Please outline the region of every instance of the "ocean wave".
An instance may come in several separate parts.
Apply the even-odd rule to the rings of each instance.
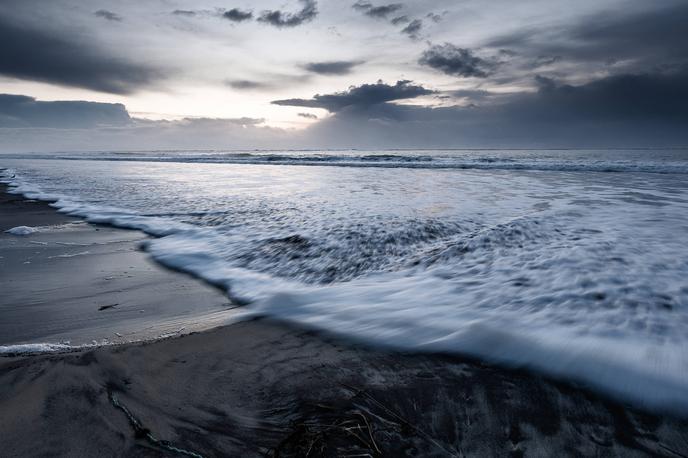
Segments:
[[[147,212],[88,203],[75,196],[46,193],[25,179],[5,170],[6,179],[13,191],[34,199],[51,200],[56,208],[89,221],[142,230],[156,237],[146,243],[146,251],[160,264],[188,273],[224,289],[235,303],[245,305],[245,317],[265,315],[370,343],[403,350],[468,355],[509,366],[526,367],[559,377],[579,381],[618,397],[652,407],[688,412],[688,340],[684,334],[688,321],[688,289],[684,281],[688,268],[688,253],[682,240],[688,232],[683,210],[686,204],[673,179],[666,196],[655,189],[615,196],[614,205],[590,202],[590,187],[575,188],[556,181],[557,191],[569,197],[558,202],[550,198],[547,206],[534,209],[521,202],[517,211],[509,205],[494,210],[499,216],[492,225],[463,214],[460,222],[430,216],[405,218],[396,223],[394,217],[366,220],[340,217],[325,224],[311,215],[305,215],[301,231],[286,231],[282,214],[273,215],[267,230],[231,224],[231,213],[221,212],[222,222],[217,228],[202,218],[216,216],[214,210],[187,212]],[[669,208],[640,202],[667,196]],[[484,193],[485,181],[474,183]],[[490,209],[480,204],[476,215]],[[594,195],[601,199],[604,193],[597,189]]]
[[[595,156],[579,158],[572,154],[572,159],[560,154],[555,157],[538,157],[534,158],[529,155],[520,156],[511,154],[487,154],[479,151],[462,154],[445,155],[441,153],[427,154],[403,154],[399,153],[369,154],[307,153],[291,153],[287,152],[275,153],[211,153],[197,154],[176,152],[165,154],[157,152],[115,153],[78,153],[16,155],[8,154],[3,156],[9,158],[82,161],[147,162],[220,164],[356,167],[485,170],[575,172],[628,173],[688,174],[688,164],[685,160],[631,160],[595,159]]]

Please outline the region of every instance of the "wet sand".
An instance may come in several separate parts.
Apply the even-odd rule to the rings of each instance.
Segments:
[[[0,345],[46,342],[67,342],[76,345],[97,341],[120,342],[150,338],[177,332],[187,332],[225,321],[233,314],[233,306],[223,292],[180,273],[161,268],[141,252],[140,246],[148,237],[141,232],[94,225],[60,214],[43,202],[27,201],[20,196],[5,193],[5,188],[0,184],[0,317]],[[26,236],[17,236],[3,232],[15,226],[40,226],[40,231]]]
[[[100,347],[62,354],[0,357],[0,448],[2,456],[590,456],[688,456],[688,421],[671,414],[651,413],[602,397],[582,387],[549,379],[525,371],[509,370],[466,359],[437,355],[417,355],[378,350],[262,319],[152,342]],[[84,327],[122,305],[97,311],[114,300],[112,294],[125,294],[132,310],[160,307],[161,312],[170,300],[175,307],[195,307],[219,292],[181,274],[152,266],[136,245],[144,236],[139,233],[83,224],[58,214],[42,203],[11,203],[0,201],[1,226],[73,224],[67,230],[107,232],[106,240],[122,240],[122,252],[113,241],[100,255],[96,244],[88,269],[83,267],[88,255],[55,258],[61,265],[48,267],[51,245],[27,244],[35,234],[13,244],[2,239],[0,257],[31,260],[31,264],[15,263],[0,272],[1,288],[15,292],[0,299],[0,341],[15,341],[11,334],[16,326],[27,336],[33,327],[51,327],[18,315],[10,327],[4,321],[12,306],[33,307],[38,298],[52,296],[51,308],[59,305],[83,315]],[[193,284],[185,296],[178,290],[165,299],[157,296],[177,281]],[[112,280],[96,281],[98,275],[114,276],[122,281],[116,289],[107,288]],[[105,261],[122,255],[128,262]],[[54,330],[35,332],[43,337]],[[98,271],[107,263],[107,272]]]

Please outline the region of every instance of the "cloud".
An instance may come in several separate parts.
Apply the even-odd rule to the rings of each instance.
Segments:
[[[97,17],[100,17],[105,19],[111,21],[121,22],[123,19],[122,17],[115,13],[104,9],[102,9],[97,11],[93,14]]]
[[[229,86],[235,89],[241,90],[245,90],[262,89],[267,88],[272,86],[267,83],[258,81],[248,80],[229,80],[225,82]]]
[[[472,51],[465,48],[461,48],[449,43],[445,43],[442,45],[433,45],[423,52],[419,60],[419,64],[427,66],[453,76],[486,78],[493,71],[495,64],[474,55]]]
[[[192,17],[197,15],[197,11],[176,9],[171,13],[174,15],[181,16]]]
[[[0,127],[15,127],[78,128],[91,128],[101,126],[123,126],[131,123],[131,119],[123,104],[100,103],[81,101],[38,101],[31,97],[20,95],[0,94]]]
[[[81,39],[68,35],[69,32],[59,34],[44,28],[32,28],[21,22],[5,17],[0,14],[0,62],[0,75],[14,78],[39,81],[62,85],[78,87],[116,94],[127,94],[150,85],[160,77],[160,72],[152,67],[134,63],[119,58],[95,47],[91,40]]]
[[[390,21],[393,25],[397,25],[407,23],[411,21],[408,16],[404,15],[400,16],[399,16],[392,19]]]
[[[380,19],[386,19],[389,15],[398,11],[403,8],[403,5],[399,3],[395,3],[377,6],[375,6],[371,3],[367,1],[360,0],[352,5],[352,8],[365,13],[367,16]]]
[[[315,120],[318,119],[318,116],[314,114],[310,113],[307,113],[301,112],[296,114],[298,115],[296,116],[302,117],[307,119],[311,119]]]
[[[688,33],[685,25],[688,21],[688,2],[664,2],[660,4],[643,4],[644,9],[632,8],[586,17],[573,23],[564,25],[533,27],[498,36],[485,42],[484,46],[498,49],[505,48],[518,54],[524,68],[529,69],[550,65],[581,75],[588,75],[594,71],[603,70],[618,73],[632,73],[671,69],[688,66]]]
[[[443,17],[447,12],[448,11],[445,11],[441,14],[437,14],[432,12],[428,13],[427,13],[426,17],[436,23],[442,22],[441,21]]]
[[[409,23],[404,29],[402,29],[401,33],[405,34],[414,39],[418,39],[418,35],[423,25],[422,21],[418,19],[415,19]]]
[[[512,148],[685,146],[688,141],[688,73],[677,72],[669,74],[644,73],[617,75],[574,86],[546,77],[537,77],[537,92],[505,94],[469,89],[445,93],[452,96],[471,99],[474,103],[468,106],[429,106],[389,103],[397,100],[413,98],[433,92],[404,80],[390,86],[380,82],[351,88],[340,93],[274,102],[279,105],[300,106],[325,109],[333,113],[299,131],[268,128],[257,118],[211,119],[205,118],[176,121],[154,121],[130,118],[123,105],[86,102],[41,102],[29,97],[8,95],[0,96],[0,151],[23,151],[182,148],[443,148],[476,147]],[[305,112],[298,115],[305,119],[315,119]]]
[[[676,121],[688,122],[688,74],[682,73],[672,74],[626,74],[607,77],[578,86],[562,85],[550,78],[535,76],[540,91],[534,96],[519,95],[515,98],[523,110],[522,119],[546,119],[550,122],[578,120],[586,120],[623,122],[635,120],[652,120],[669,122]]]
[[[363,63],[359,61],[327,61],[325,62],[315,62],[306,64],[302,67],[309,72],[325,75],[343,75],[351,73],[352,68]]]
[[[388,85],[380,81],[374,84],[366,84],[359,86],[352,86],[347,91],[330,94],[316,95],[310,99],[293,99],[275,100],[270,103],[277,105],[322,108],[332,112],[337,112],[347,109],[359,109],[396,100],[409,99],[434,93],[432,91],[418,85],[413,85],[409,80],[402,80],[393,85]]]
[[[372,8],[373,6],[370,2],[361,0],[359,0],[351,6],[353,9],[365,12]]]
[[[90,129],[72,128],[59,129],[49,128],[0,128],[3,140],[0,144],[0,152],[50,151],[139,150],[168,149],[222,149],[289,148],[293,143],[293,136],[290,132],[255,123],[232,119],[216,119],[202,118],[176,121],[154,121],[134,119],[133,124],[119,127],[102,127]]]
[[[288,13],[278,10],[269,10],[263,11],[257,20],[264,23],[272,25],[279,28],[290,27],[295,27],[312,20],[318,15],[317,2],[314,0],[298,0],[303,4],[303,8],[299,11],[295,13]]]
[[[436,107],[387,103],[367,105],[363,110],[341,110],[313,125],[309,130],[310,140],[319,146],[360,148],[395,147],[413,148],[486,147],[649,147],[656,146],[685,146],[688,142],[688,73],[666,74],[628,74],[602,78],[589,83],[575,86],[561,84],[554,80],[538,78],[538,91],[531,93],[513,93],[504,95],[471,91],[456,94],[475,98],[477,105]]]
[[[237,8],[233,8],[222,13],[222,17],[226,19],[230,20],[234,22],[242,22],[251,19],[253,16],[253,12],[248,10],[244,11]]]
[[[151,121],[132,118],[123,104],[80,101],[39,101],[32,97],[22,95],[0,94],[0,128],[43,128],[66,129],[84,129],[120,127],[154,123],[168,123],[172,122],[188,124],[199,126],[206,124],[228,123],[243,126],[253,126],[265,123],[265,118],[242,117],[238,118],[186,118],[179,121]]]
[[[187,118],[175,121],[159,121],[131,118],[123,104],[99,103],[80,101],[38,101],[34,98],[20,95],[0,94],[0,152],[104,150],[168,149],[175,148],[232,148],[237,149],[279,147],[289,147],[287,131],[264,126],[265,119],[248,117],[232,118]]]

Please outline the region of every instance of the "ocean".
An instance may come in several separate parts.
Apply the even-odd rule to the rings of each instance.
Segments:
[[[688,150],[621,150],[267,151],[201,151],[60,153],[0,155],[3,181],[28,198],[54,201],[57,209],[95,222],[142,230],[155,237],[145,247],[153,260],[223,287],[232,301],[244,307],[244,317],[270,316],[359,341],[414,352],[436,352],[469,356],[509,366],[525,367],[564,379],[580,381],[624,399],[688,409]]]

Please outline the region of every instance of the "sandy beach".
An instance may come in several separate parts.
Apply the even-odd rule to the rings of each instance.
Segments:
[[[603,397],[581,386],[555,381],[522,370],[512,370],[449,356],[407,354],[367,347],[265,319],[260,319],[148,342],[111,345],[60,354],[6,355],[0,359],[0,444],[3,456],[499,456],[685,456],[688,445],[688,421],[667,413],[650,412]],[[78,325],[95,340],[118,342],[115,328],[132,327],[128,320],[140,320],[143,328],[154,325],[156,314],[167,308],[178,309],[177,320],[199,305],[216,307],[224,317],[233,310],[220,292],[190,277],[158,267],[137,246],[145,236],[137,232],[90,225],[57,213],[47,205],[3,193],[0,202],[0,230],[19,225],[61,227],[57,230],[21,237],[2,233],[0,282],[2,286],[0,344],[58,341],[74,334]],[[89,248],[53,243],[74,234]],[[91,252],[80,256],[55,257],[81,250]],[[54,262],[28,263],[34,255]],[[65,320],[70,313],[82,315],[83,321]],[[36,318],[30,323],[25,321],[28,306]],[[107,273],[96,270],[93,265],[107,265]]]
[[[141,252],[140,245],[149,238],[139,231],[129,231],[106,226],[95,226],[59,213],[43,202],[26,200],[19,196],[6,193],[3,185],[0,189],[0,287],[3,292],[0,308],[3,318],[0,322],[0,345],[40,342],[69,342],[72,346],[105,341],[118,343],[153,338],[166,334],[188,332],[226,321],[232,314],[233,306],[221,291],[182,274],[162,269]],[[29,236],[17,236],[3,232],[19,225],[41,228]]]

